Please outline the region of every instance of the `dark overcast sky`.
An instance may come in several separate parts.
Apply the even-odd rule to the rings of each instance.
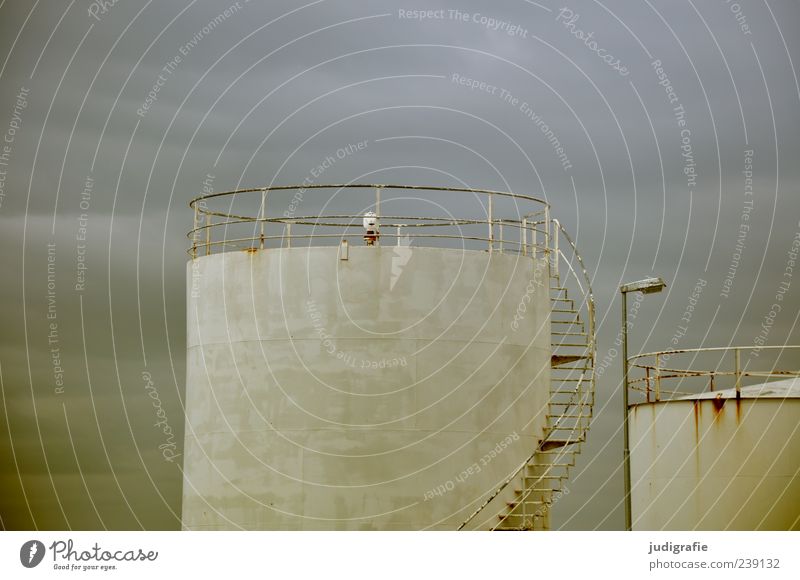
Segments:
[[[89,0],[67,2],[6,0],[0,3],[0,186],[0,261],[0,372],[3,412],[0,419],[0,515],[5,529],[178,529],[180,522],[181,465],[163,459],[142,372],[148,371],[179,442],[183,438],[181,396],[184,388],[186,232],[192,224],[187,204],[210,174],[216,189],[301,182],[317,164],[341,146],[367,140],[366,148],[327,169],[323,180],[470,186],[511,190],[545,197],[577,241],[591,274],[598,304],[598,358],[608,355],[619,327],[618,285],[653,273],[666,277],[669,291],[646,299],[632,333],[632,351],[668,348],[698,279],[708,283],[679,347],[753,344],[785,271],[792,241],[800,230],[800,90],[795,65],[800,62],[800,5],[794,0],[710,0],[449,2],[326,1],[308,2],[120,1],[102,12]],[[619,529],[622,525],[619,360],[598,381],[596,419],[569,486],[571,493],[557,504],[553,524],[568,529]],[[800,280],[793,280],[767,340],[772,344],[799,343]],[[753,204],[743,249],[727,296],[722,296],[742,225],[747,150],[752,152]],[[526,111],[530,108],[548,124],[570,160],[568,169]],[[609,65],[570,30],[583,29],[619,66]],[[80,233],[85,229],[85,287],[77,292]],[[420,20],[401,16],[418,9],[443,9],[443,17]],[[696,182],[687,179],[682,136],[690,142]],[[498,88],[493,91],[469,88],[453,80],[464,77]],[[63,372],[63,392],[57,392],[53,345]],[[48,255],[54,259],[55,285],[48,297]],[[160,83],[156,99],[144,110],[148,93]],[[685,128],[677,125],[676,106],[685,110]],[[495,31],[481,15],[502,24]],[[463,22],[450,9],[469,14]]]

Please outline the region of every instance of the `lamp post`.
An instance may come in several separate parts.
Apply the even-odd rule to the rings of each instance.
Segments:
[[[623,395],[623,448],[625,519],[626,531],[632,530],[631,497],[630,453],[629,442],[628,364],[627,335],[628,331],[627,312],[627,292],[640,292],[644,294],[658,293],[667,285],[661,277],[653,277],[625,284],[619,287],[622,299],[622,323]]]

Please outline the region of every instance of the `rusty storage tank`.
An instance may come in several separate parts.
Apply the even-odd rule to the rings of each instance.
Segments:
[[[593,402],[593,302],[573,246],[543,201],[524,195],[486,190],[365,184],[270,187],[206,195],[190,203],[196,214],[187,273],[187,381],[182,522],[184,529],[468,529],[547,528],[549,505],[586,435]]]
[[[631,510],[633,530],[800,530],[800,372],[781,370],[779,365],[797,363],[798,347],[764,347],[760,349],[731,347],[650,353],[629,359],[640,376],[631,382],[632,389],[645,400],[630,406],[631,473]]]

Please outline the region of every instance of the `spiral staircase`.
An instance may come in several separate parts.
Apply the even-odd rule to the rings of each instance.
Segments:
[[[595,382],[595,309],[589,277],[573,241],[558,221],[553,219],[548,226],[551,312],[551,380],[544,435],[530,455],[461,525],[458,530],[549,530],[551,508],[566,490],[565,483],[585,442],[592,417]],[[563,240],[567,252],[561,250]]]

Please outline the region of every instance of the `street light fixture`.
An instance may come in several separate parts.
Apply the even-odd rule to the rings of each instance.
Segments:
[[[623,389],[623,412],[624,460],[623,464],[624,470],[624,480],[625,524],[628,531],[632,530],[631,497],[630,453],[629,442],[628,367],[627,336],[628,331],[627,312],[627,292],[640,292],[644,294],[658,293],[666,287],[665,281],[659,277],[652,277],[621,285],[620,290],[622,298],[622,339],[623,379],[622,383]]]
[[[640,292],[644,294],[659,293],[666,285],[665,281],[659,277],[652,277],[622,285],[620,288],[621,293],[625,294],[629,292]]]

